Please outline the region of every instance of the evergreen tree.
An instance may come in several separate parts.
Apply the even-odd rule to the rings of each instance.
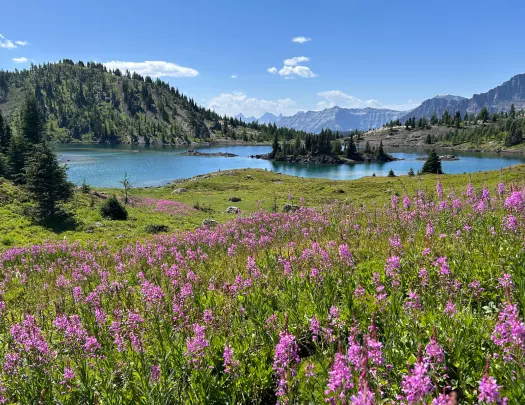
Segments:
[[[394,172],[393,169],[390,169],[390,170],[387,177],[396,177]]]
[[[51,219],[56,216],[59,205],[68,201],[73,196],[73,185],[67,179],[66,168],[60,165],[54,153],[47,145],[43,144],[36,147],[31,158],[29,159],[26,171],[26,186],[30,194],[37,204],[37,211],[39,219]]]
[[[18,135],[13,137],[9,146],[7,153],[7,173],[9,178],[16,184],[25,184],[25,170],[27,157],[31,149],[23,136]]]
[[[382,140],[381,140],[378,148],[376,152],[376,157],[377,161],[384,162],[392,160],[390,156],[384,151],[383,147]]]
[[[280,150],[280,147],[277,133],[275,133],[272,145],[272,150],[269,156],[271,160],[272,159],[276,159],[275,158]]]
[[[427,159],[424,164],[421,170],[421,173],[442,174],[441,160],[434,149],[432,149],[429,153]]]
[[[33,145],[39,144],[43,139],[44,130],[45,126],[37,104],[36,98],[30,95],[26,100],[21,112],[20,123],[21,134],[27,142]]]
[[[509,115],[509,116],[511,119],[515,119],[516,115],[516,112],[514,104],[511,104]]]
[[[482,121],[484,123],[488,121],[490,117],[490,115],[486,106],[484,106],[478,115],[477,119]]]
[[[408,174],[409,177],[414,177],[415,175],[415,173],[412,167],[411,167],[407,174]]]

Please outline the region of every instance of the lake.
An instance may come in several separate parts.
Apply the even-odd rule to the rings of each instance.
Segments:
[[[240,155],[236,157],[184,156],[180,153],[187,151],[188,147],[120,145],[57,145],[56,150],[61,162],[67,163],[69,179],[76,184],[81,184],[85,180],[90,185],[100,187],[120,187],[119,181],[127,174],[133,186],[138,187],[163,185],[175,179],[186,178],[215,171],[244,168],[256,168],[277,171],[285,174],[310,178],[324,178],[338,180],[356,179],[374,174],[385,177],[391,169],[398,175],[405,175],[411,167],[417,172],[422,166],[424,162],[415,158],[426,156],[427,152],[423,149],[401,148],[385,149],[392,155],[403,160],[385,163],[366,163],[351,165],[337,165],[295,164],[270,161],[250,158],[250,155],[267,153],[272,149],[268,146],[219,146],[199,147],[194,149],[207,153],[226,152]],[[513,155],[464,152],[438,151],[439,154],[455,154],[461,160],[455,161],[444,161],[442,165],[445,173],[464,173],[493,170],[525,162],[525,156],[519,154]]]

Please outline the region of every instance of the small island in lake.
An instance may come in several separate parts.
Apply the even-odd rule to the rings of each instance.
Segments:
[[[195,150],[188,150],[188,151],[181,153],[181,155],[188,156],[203,156],[224,157],[237,157],[238,155],[232,153],[220,152],[216,152],[212,153],[202,152]]]
[[[281,144],[275,136],[272,146],[272,150],[269,154],[256,155],[250,156],[253,158],[292,163],[337,164],[350,164],[368,162],[388,162],[398,160],[384,151],[381,140],[378,147],[373,147],[367,142],[363,150],[358,150],[353,134],[346,138],[339,139],[331,130],[323,131],[318,135],[307,135],[304,140],[298,137],[289,141],[285,141]]]

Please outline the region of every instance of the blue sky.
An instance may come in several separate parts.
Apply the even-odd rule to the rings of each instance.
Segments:
[[[437,94],[455,94],[468,97],[496,86],[518,73],[525,73],[525,43],[523,36],[525,0],[478,1],[376,1],[372,0],[322,1],[254,1],[165,1],[147,2],[111,0],[82,2],[69,1],[3,0],[0,30],[0,69],[28,68],[30,62],[39,63],[67,58],[112,63],[107,66],[131,66],[139,72],[159,75],[202,104],[228,114],[260,115],[265,111],[288,115],[300,110],[317,110],[336,104],[345,107],[409,108]],[[295,37],[305,37],[308,41],[292,42]]]

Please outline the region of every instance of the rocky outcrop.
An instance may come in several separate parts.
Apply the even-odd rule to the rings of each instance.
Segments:
[[[231,153],[218,152],[212,153],[201,152],[196,150],[188,150],[188,151],[181,153],[181,155],[188,156],[204,156],[225,157],[237,157],[238,155]]]
[[[202,221],[202,226],[205,227],[209,228],[213,228],[219,225],[220,224],[216,221],[212,219],[207,218]]]

